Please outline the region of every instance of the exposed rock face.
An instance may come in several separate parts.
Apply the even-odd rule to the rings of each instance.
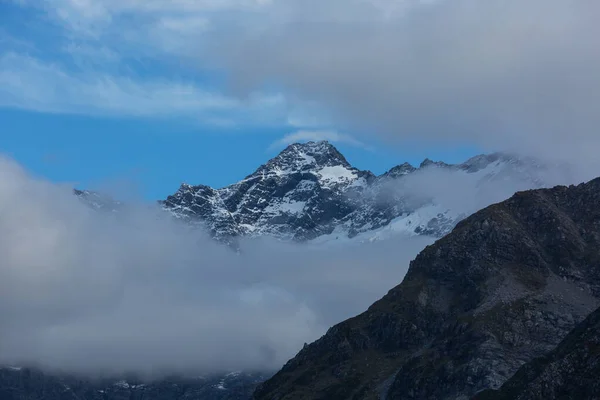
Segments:
[[[499,391],[487,390],[476,396],[473,400],[552,400],[557,399],[588,400],[600,398],[600,308],[581,323],[551,352],[547,355],[536,359],[524,365],[510,380],[505,383]]]
[[[178,218],[191,223],[205,225],[215,238],[228,242],[237,237],[269,235],[281,239],[303,241],[330,236],[337,238],[353,238],[364,233],[367,241],[378,237],[377,231],[386,226],[407,233],[440,237],[448,233],[466,214],[432,198],[415,193],[413,187],[402,187],[405,176],[438,168],[461,175],[474,186],[489,182],[497,182],[500,188],[510,180],[512,189],[497,196],[500,201],[518,190],[542,187],[549,184],[543,178],[545,167],[530,159],[524,159],[503,154],[480,155],[458,165],[451,165],[426,159],[418,169],[407,163],[397,166],[380,176],[353,168],[340,152],[326,141],[291,145],[243,180],[226,188],[216,189],[202,185],[196,186],[182,185],[177,192],[160,204]],[[418,186],[434,186],[438,183],[423,181]]]
[[[182,185],[178,192],[167,198],[163,205],[177,217],[193,222],[197,221],[206,223],[214,236],[220,239],[242,235],[271,235],[280,238],[303,240],[310,239],[333,230],[332,223],[340,221],[357,207],[355,199],[376,176],[367,171],[360,171],[352,167],[338,151],[327,142],[292,145],[240,182],[222,189],[216,190],[209,187]]]
[[[253,396],[258,399],[467,399],[484,389],[498,388],[524,364],[551,351],[572,329],[600,304],[600,178],[586,184],[517,193],[507,201],[488,207],[459,223],[450,234],[423,250],[412,263],[404,281],[362,314],[333,327],[319,340],[305,347],[272,378],[259,387]]]
[[[258,383],[264,380],[265,376],[261,375],[234,373],[216,377],[189,379],[176,378],[145,384],[140,382],[126,381],[101,381],[93,382],[64,376],[59,377],[42,373],[36,370],[11,368],[0,368],[0,399],[5,400],[199,400],[247,400]]]

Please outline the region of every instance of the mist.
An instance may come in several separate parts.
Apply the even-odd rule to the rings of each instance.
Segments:
[[[51,370],[94,376],[134,373],[152,377],[175,373],[198,374],[237,370],[277,370],[307,342],[315,341],[333,324],[361,312],[402,280],[410,260],[433,239],[400,237],[386,242],[343,247],[327,247],[286,244],[272,240],[242,240],[238,255],[198,231],[174,222],[166,213],[146,205],[128,205],[116,213],[94,211],[73,195],[70,185],[58,185],[30,175],[13,160],[0,158],[0,255],[0,365],[32,365]]]
[[[545,187],[553,187],[557,185],[565,185],[578,184],[597,177],[600,173],[596,170],[584,168],[582,164],[550,163],[529,157],[525,158],[505,155],[512,158],[510,162],[503,161],[498,168],[492,163],[486,168],[473,173],[456,167],[449,168],[432,166],[422,168],[398,179],[383,181],[382,186],[374,200],[389,203],[395,201],[400,203],[410,210],[429,204],[439,205],[443,210],[451,210],[453,215],[461,215],[465,217],[483,208],[511,197],[515,192]]]

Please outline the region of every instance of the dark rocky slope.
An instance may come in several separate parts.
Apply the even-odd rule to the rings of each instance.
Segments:
[[[524,365],[510,380],[505,383],[499,391],[487,390],[476,396],[473,400],[552,400],[556,399],[571,400],[591,400],[600,398],[600,308],[581,323],[560,343],[558,347],[546,356],[538,358]]]
[[[484,209],[458,224],[452,233],[426,248],[412,263],[404,281],[362,314],[333,327],[321,339],[305,347],[272,378],[259,387],[254,395],[256,399],[468,399],[483,389],[499,387],[525,363],[550,351],[580,322],[600,304],[600,178],[586,184],[518,193],[508,200]]]

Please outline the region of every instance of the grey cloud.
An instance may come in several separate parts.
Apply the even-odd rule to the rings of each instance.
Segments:
[[[162,211],[144,205],[131,205],[117,213],[101,213],[91,210],[72,195],[70,186],[54,184],[31,176],[13,161],[0,158],[0,334],[0,364],[29,364],[86,374],[112,374],[132,371],[153,376],[169,373],[205,373],[235,370],[277,369],[306,343],[317,339],[332,325],[362,311],[402,280],[411,259],[433,239],[398,235],[380,242],[361,244],[300,245],[268,240],[242,240],[240,254],[234,253],[194,230],[171,220]],[[419,204],[429,200],[465,214],[510,196],[514,191],[532,186],[531,176],[517,170],[489,181],[475,175],[431,168],[406,176],[388,189],[392,194],[405,193]],[[581,177],[564,168],[541,169],[533,177],[548,184],[577,183]]]
[[[215,23],[212,39],[215,45],[209,52],[220,66],[230,68],[237,88],[242,91],[264,84],[280,84],[301,98],[317,101],[329,109],[341,128],[361,131],[400,143],[416,140],[441,144],[475,144],[486,149],[519,151],[546,157],[594,161],[600,144],[600,53],[598,49],[600,3],[593,0],[568,1],[560,0],[444,0],[424,2],[410,1],[319,1],[290,0],[275,3],[262,14],[249,15],[245,24]]]
[[[142,206],[133,206],[115,215],[91,211],[71,195],[70,188],[56,185],[30,176],[12,161],[0,158],[0,322],[0,364],[32,364],[80,373],[106,374],[130,371],[153,375],[169,372],[204,373],[225,370],[278,368],[307,342],[317,339],[331,325],[364,309],[402,279],[411,258],[431,240],[402,238],[386,243],[347,247],[313,248],[263,240],[242,242],[242,254],[235,254],[201,235],[175,223],[156,210]]]

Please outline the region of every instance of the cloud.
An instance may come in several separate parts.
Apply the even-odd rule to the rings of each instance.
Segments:
[[[233,95],[240,95],[274,87],[286,97],[291,114],[283,125],[356,132],[357,139],[366,142],[371,135],[400,147],[416,142],[439,146],[475,146],[487,150],[512,150],[547,158],[577,160],[598,167],[596,151],[600,146],[600,56],[596,44],[600,29],[594,17],[600,13],[600,3],[593,0],[572,1],[554,0],[427,0],[298,0],[264,1],[242,0],[216,1],[61,0],[23,3],[44,10],[71,39],[119,54],[124,65],[138,59],[171,62],[174,58],[183,65],[216,71],[229,78]]]
[[[100,73],[70,72],[57,63],[49,63],[27,55],[10,52],[0,55],[0,106],[44,112],[120,116],[132,116],[152,118],[183,117],[208,125],[268,123],[278,119],[284,121],[286,117],[285,101],[281,96],[254,94],[243,100],[227,97],[219,93],[204,90],[192,82],[152,79]]]
[[[299,142],[310,141],[328,141],[334,143],[340,143],[347,144],[352,146],[366,148],[365,144],[348,135],[339,133],[334,131],[308,131],[303,130],[288,134],[270,145],[269,150],[271,150]]]
[[[437,145],[475,145],[485,149],[514,150],[546,157],[594,161],[600,144],[600,52],[596,51],[600,28],[596,16],[600,14],[600,3],[592,0],[574,1],[552,0],[501,0],[377,1],[341,0],[319,1],[290,0],[272,3],[268,11],[246,16],[251,20],[240,26],[232,24],[214,25],[212,38],[214,45],[209,53],[219,66],[230,70],[240,91],[276,81],[288,93],[320,103],[334,118],[339,128],[365,132],[364,136],[376,135],[392,143],[406,144],[416,140]]]
[[[401,204],[409,209],[413,209],[424,204],[433,204],[438,205],[444,210],[450,210],[452,215],[468,216],[492,204],[500,202],[512,196],[515,192],[542,187],[553,187],[557,185],[577,184],[596,178],[597,172],[578,168],[570,164],[547,164],[531,158],[523,159],[513,157],[510,161],[497,165],[493,162],[486,168],[473,173],[465,170],[434,167],[422,168],[396,181],[383,182],[381,191],[378,195],[382,200],[396,199],[397,204]]]
[[[90,375],[132,372],[154,376],[172,373],[205,373],[239,370],[278,369],[306,343],[317,339],[332,325],[361,312],[403,279],[411,259],[433,239],[425,237],[408,237],[401,234],[387,235],[394,228],[388,227],[378,233],[389,238],[369,243],[335,241],[325,245],[284,243],[263,238],[259,240],[241,240],[241,254],[232,252],[201,233],[172,220],[167,214],[151,206],[131,204],[115,214],[93,211],[72,195],[71,188],[35,178],[10,159],[0,158],[0,321],[0,365],[37,365],[45,368]],[[398,206],[424,205],[430,202],[464,215],[510,196],[514,191],[530,188],[537,182],[547,185],[577,183],[584,177],[560,166],[522,168],[513,163],[513,168],[470,174],[429,167],[394,182],[383,195],[398,199]]]
[[[348,247],[311,247],[263,240],[242,242],[242,255],[233,253],[199,233],[174,222],[162,212],[145,206],[130,206],[117,215],[92,211],[71,194],[71,189],[34,178],[12,161],[0,157],[0,251],[2,259],[0,271],[0,364],[34,364],[47,368],[89,375],[133,372],[154,375],[165,373],[205,373],[244,369],[277,369],[306,343],[316,339],[331,325],[364,309],[402,279],[411,258],[432,239],[426,238],[399,238],[388,242]]]
[[[199,44],[199,38],[209,29],[214,18],[232,12],[252,12],[269,4],[270,0],[202,0],[198,1],[182,0],[152,0],[148,1],[130,0],[117,1],[113,0],[21,0],[13,2],[42,13],[60,27],[69,39],[105,45],[116,48],[121,52],[130,56],[154,56],[158,53],[174,54],[183,59]]]

